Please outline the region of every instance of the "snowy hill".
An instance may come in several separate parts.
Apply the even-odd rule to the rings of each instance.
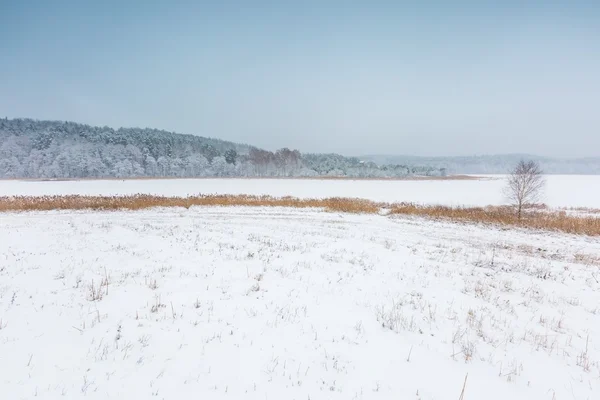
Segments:
[[[382,166],[335,154],[319,154],[303,155],[298,151],[285,148],[272,152],[247,145],[193,135],[186,135],[154,129],[97,127],[72,122],[50,121],[40,121],[29,119],[0,119],[0,178],[58,178],[143,177],[272,176],[325,176],[372,177],[396,177],[414,174],[423,175],[435,175],[441,172],[433,168],[398,165],[388,165]]]

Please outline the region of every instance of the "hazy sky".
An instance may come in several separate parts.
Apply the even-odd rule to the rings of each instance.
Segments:
[[[248,143],[271,149],[287,146],[304,151],[337,152],[349,155],[369,154],[456,155],[525,152],[557,156],[600,156],[600,1],[564,1],[561,6],[532,1],[386,1],[201,2],[163,1],[0,1],[0,116],[68,120],[98,125],[151,127]]]

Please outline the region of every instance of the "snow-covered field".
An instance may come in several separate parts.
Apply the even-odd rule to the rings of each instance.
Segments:
[[[140,212],[55,212],[0,214],[0,392],[3,399],[37,398],[144,399],[459,399],[468,372],[463,399],[600,399],[600,240],[563,234],[496,229],[408,218],[373,215],[344,215],[307,210],[247,208],[148,209]],[[99,184],[114,190],[137,192],[148,182],[2,183],[2,190],[49,192],[97,190]],[[380,183],[325,181],[319,191],[333,186],[368,196],[392,196],[402,201],[403,187],[446,185],[497,185],[493,182],[415,182],[383,183],[398,189],[397,196],[379,188],[377,193],[357,191],[353,185],[376,189]],[[162,181],[161,191],[202,191],[202,184],[233,188],[236,181],[197,181],[198,189],[188,181]],[[279,183],[295,185],[301,195],[304,182]],[[483,202],[488,194],[477,192],[474,197]],[[273,182],[272,191],[282,190]]]
[[[414,202],[428,204],[463,205],[470,206],[500,205],[506,203],[503,193],[505,182],[501,176],[488,176],[480,180],[412,180],[389,181],[367,180],[320,180],[286,179],[282,180],[270,179],[220,179],[124,180],[38,181],[0,181],[0,195],[50,195],[71,194],[94,195],[118,195],[142,193],[169,196],[184,196],[201,194],[249,194],[281,196],[291,196],[303,198],[342,197],[354,197],[386,202]],[[547,183],[543,201],[551,207],[585,207],[600,208],[600,175],[587,176],[575,175],[551,175],[546,177]]]

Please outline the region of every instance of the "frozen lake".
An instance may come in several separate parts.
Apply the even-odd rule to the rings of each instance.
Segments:
[[[149,194],[168,196],[184,196],[202,194],[240,194],[286,196],[305,198],[346,197],[362,198],[386,202],[414,202],[426,204],[465,205],[471,206],[498,205],[506,203],[503,193],[505,182],[502,176],[485,176],[478,180],[333,180],[283,179],[182,179],[116,180],[42,181],[0,181],[0,196],[26,195],[30,196],[78,194],[83,195],[116,195]],[[547,181],[543,202],[552,207],[583,207],[600,208],[600,175],[551,175],[546,177]]]

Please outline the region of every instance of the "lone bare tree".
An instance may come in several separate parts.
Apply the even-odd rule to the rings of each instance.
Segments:
[[[518,219],[520,220],[522,216],[522,211],[525,206],[539,202],[545,183],[543,173],[538,163],[534,161],[527,161],[521,160],[510,173],[507,179],[507,184],[505,191],[508,200],[514,205],[517,210]]]

